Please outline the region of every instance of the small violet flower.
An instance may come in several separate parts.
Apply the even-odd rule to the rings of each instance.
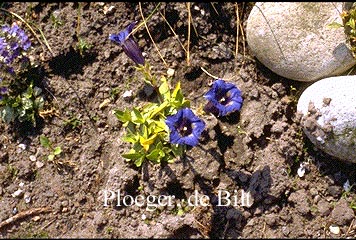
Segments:
[[[225,116],[232,112],[237,111],[241,109],[243,103],[243,99],[241,95],[241,91],[232,83],[228,83],[221,79],[219,79],[213,82],[211,89],[203,96],[209,101],[204,108],[205,112],[210,112],[218,116]]]
[[[145,60],[139,47],[137,43],[133,38],[132,35],[130,35],[136,23],[137,22],[132,22],[131,24],[118,34],[110,34],[109,37],[110,40],[122,46],[123,49],[126,55],[130,58],[137,64],[144,65],[145,61]]]
[[[176,115],[168,116],[165,122],[169,128],[170,132],[170,142],[174,144],[184,144],[192,146],[196,146],[198,144],[200,136],[205,127],[205,123],[193,113],[191,109],[187,108],[179,109]]]
[[[0,35],[0,62],[5,64],[9,66],[17,58],[30,48],[31,44],[30,40],[24,31],[17,25],[15,24],[11,27],[6,25],[1,28]]]

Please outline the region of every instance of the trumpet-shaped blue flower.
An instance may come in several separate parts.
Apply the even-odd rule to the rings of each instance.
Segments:
[[[241,95],[241,91],[232,83],[228,83],[221,79],[217,79],[213,84],[211,88],[204,96],[209,102],[207,104],[204,109],[207,111],[219,116],[225,116],[232,112],[237,111],[241,109],[243,103],[243,99]]]
[[[176,144],[184,144],[192,146],[196,146],[199,142],[199,138],[205,127],[205,123],[198,117],[193,113],[191,109],[187,108],[179,109],[176,115],[168,116],[165,122],[169,128],[170,132],[170,142]]]
[[[110,34],[109,37],[110,40],[122,46],[123,49],[126,55],[131,59],[137,64],[144,65],[145,61],[145,60],[139,47],[137,43],[133,38],[131,34],[132,31],[136,23],[137,22],[131,22],[133,23],[129,24],[127,28],[126,28],[118,34]]]

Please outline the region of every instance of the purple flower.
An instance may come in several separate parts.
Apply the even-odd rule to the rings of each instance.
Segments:
[[[204,96],[209,102],[205,106],[204,110],[218,116],[225,116],[232,112],[237,111],[241,109],[243,103],[243,99],[241,95],[241,91],[232,83],[228,83],[221,79],[217,79],[213,84],[211,88]]]
[[[9,66],[25,51],[29,50],[28,49],[31,45],[31,43],[28,37],[24,31],[15,24],[11,27],[6,25],[1,28],[0,35],[0,61],[5,64]]]
[[[137,22],[131,22],[133,23],[129,24],[127,28],[126,28],[118,34],[111,34],[109,35],[109,39],[122,46],[123,49],[126,55],[130,58],[137,64],[144,65],[145,61],[145,60],[139,47],[137,43],[133,38],[132,35],[130,35],[136,23]]]
[[[2,28],[2,32],[5,33],[6,33],[12,37],[15,41],[13,44],[15,43],[17,44],[16,47],[19,47],[26,51],[31,45],[31,43],[28,37],[24,31],[15,24],[11,27],[7,26],[3,26]]]
[[[205,127],[205,123],[193,113],[191,109],[185,108],[180,110],[174,115],[168,116],[165,122],[169,128],[170,132],[170,142],[174,144],[184,144],[192,146],[196,146],[198,144],[200,136]]]

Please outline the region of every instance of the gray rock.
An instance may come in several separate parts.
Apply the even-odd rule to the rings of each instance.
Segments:
[[[295,80],[308,82],[331,76],[339,75],[355,65],[356,61],[353,57],[348,45],[347,38],[343,28],[331,28],[326,25],[333,22],[343,23],[340,14],[343,9],[344,4],[340,2],[259,2],[253,8],[248,19],[246,29],[246,37],[250,49],[257,59],[272,71],[284,77]]]
[[[297,111],[302,114],[301,123],[305,133],[308,137],[318,148],[335,157],[345,161],[356,163],[356,109],[355,105],[356,99],[356,93],[355,89],[356,83],[356,76],[340,76],[338,77],[332,77],[320,80],[312,84],[303,92],[298,101],[297,107]]]

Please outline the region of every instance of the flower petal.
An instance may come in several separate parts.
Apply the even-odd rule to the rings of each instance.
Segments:
[[[205,123],[193,113],[191,109],[185,108],[177,111],[177,113],[171,116],[167,117],[165,122],[169,128],[170,134],[170,142],[177,144],[184,144],[192,146],[196,146],[198,144],[200,136],[205,127]],[[184,126],[185,123],[190,125],[185,127],[193,128],[192,131],[189,135],[183,136],[179,132],[179,128],[182,128],[182,124]]]
[[[239,111],[242,107],[243,99],[241,95],[241,92],[234,84],[226,82],[221,79],[217,79],[213,84],[211,88],[204,96],[209,102],[204,109],[212,114],[220,116],[224,116],[230,113],[235,111]],[[225,103],[220,103],[222,98],[224,98],[227,100],[223,102]]]

